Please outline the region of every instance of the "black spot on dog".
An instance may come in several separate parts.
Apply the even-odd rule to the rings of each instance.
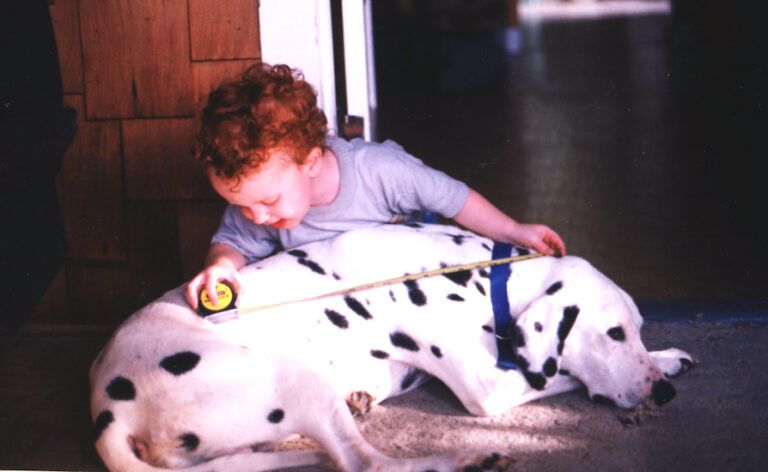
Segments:
[[[410,222],[408,223],[404,223],[404,226],[410,227],[411,228],[420,229],[424,227],[422,224],[415,222]]]
[[[195,368],[201,358],[198,354],[188,351],[180,352],[165,358],[159,364],[162,368],[176,376],[179,376],[188,372]]]
[[[416,281],[405,281],[404,284],[408,289],[409,298],[414,305],[419,306],[424,306],[427,301],[426,295],[421,290],[416,282]]]
[[[374,358],[381,359],[386,359],[390,357],[390,356],[387,352],[380,350],[378,350],[374,349],[370,351],[370,353]]]
[[[484,268],[480,269],[478,271],[479,276],[483,278],[490,278],[490,272]]]
[[[334,272],[335,273],[332,273],[333,278],[336,280],[340,281],[342,279],[341,276]]]
[[[447,297],[447,299],[454,301],[461,302],[465,301],[465,299],[459,295],[454,293],[453,294],[449,294]]]
[[[608,406],[615,406],[615,402],[607,397],[603,395],[599,394],[595,394],[590,399],[596,403]]]
[[[390,334],[390,340],[393,345],[400,348],[415,352],[419,351],[420,349],[415,340],[406,334],[401,332],[394,332]]]
[[[478,291],[481,295],[486,296],[486,291],[482,284],[481,283],[476,281],[475,284],[475,286]]]
[[[488,252],[492,252],[492,248],[487,244],[486,243],[482,243],[482,247],[486,249]]]
[[[509,335],[510,337],[510,341],[515,349],[525,347],[526,343],[525,333],[518,324],[514,323],[514,324],[510,326],[510,331]]]
[[[102,433],[109,425],[114,419],[113,413],[109,410],[103,410],[97,417],[94,423],[94,440],[98,439]]]
[[[487,325],[483,325],[482,328],[485,331],[491,333],[494,331],[492,327]]]
[[[558,347],[558,354],[562,354],[565,340],[573,326],[580,311],[578,307],[574,305],[565,308],[564,311],[563,316],[558,327],[558,336],[559,340]]]
[[[515,363],[520,367],[521,371],[525,372],[529,370],[530,364],[528,360],[524,357],[519,354],[515,356]]]
[[[558,370],[557,361],[553,357],[549,357],[545,362],[542,370],[545,376],[552,377],[556,375]]]
[[[133,382],[126,378],[121,376],[118,376],[113,379],[106,388],[106,391],[109,397],[114,400],[135,400],[136,392]]]
[[[454,244],[458,245],[462,245],[467,237],[464,235],[449,235],[451,238]]]
[[[565,369],[560,369],[558,373],[560,374],[558,375],[569,376],[571,375],[569,371]]]
[[[543,390],[546,384],[546,378],[542,374],[538,373],[533,373],[529,371],[524,371],[523,373],[526,380],[531,387],[537,390]]]
[[[308,254],[305,251],[297,249],[293,249],[295,250],[291,250],[287,251],[287,254],[299,258],[306,258]]]
[[[461,286],[466,287],[468,282],[472,276],[471,271],[466,270],[462,270],[462,271],[447,273],[443,275],[454,283]]]
[[[434,356],[438,358],[442,358],[442,353],[439,347],[433,345],[430,349]]]
[[[351,296],[345,296],[344,300],[348,307],[352,310],[358,315],[364,319],[368,320],[372,319],[372,315],[368,311],[358,300]]]
[[[624,341],[626,340],[626,336],[624,331],[622,327],[618,326],[616,327],[610,328],[607,332],[608,336],[612,339],[616,341]]]
[[[535,321],[534,326],[535,331],[540,332],[544,331],[543,330],[543,327],[541,323],[540,322],[536,322]]]
[[[326,273],[324,269],[319,265],[313,261],[310,260],[305,258],[299,258],[298,261],[301,264],[307,267],[314,272],[315,272],[321,275],[325,275]]]
[[[552,295],[559,291],[563,286],[563,282],[559,281],[554,283],[549,287],[548,287],[545,293],[548,295]]]
[[[418,378],[421,371],[417,369],[411,369],[402,380],[400,386],[401,390],[405,390],[412,386]]]
[[[192,433],[186,433],[178,437],[181,442],[181,446],[187,451],[190,452],[194,452],[198,447],[200,443],[200,440],[198,436]]]
[[[283,410],[281,409],[276,409],[272,411],[271,411],[267,418],[269,422],[276,424],[281,422],[284,418],[285,414]]]
[[[397,301],[396,297],[393,291],[391,289],[389,292],[390,299],[394,302],[396,303]]]
[[[335,311],[330,309],[326,309],[325,313],[327,317],[331,322],[333,324],[339,328],[344,329],[348,328],[349,324],[348,320],[344,316],[339,313]]]

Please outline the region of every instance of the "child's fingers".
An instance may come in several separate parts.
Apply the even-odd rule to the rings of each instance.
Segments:
[[[550,249],[552,253],[549,255],[564,256],[566,253],[565,246],[561,238],[556,234],[556,233],[552,232],[545,237],[545,242]]]
[[[188,285],[185,291],[185,298],[187,302],[193,310],[197,310],[197,300],[195,296],[194,295],[195,291],[191,284],[189,285]]]
[[[216,284],[218,283],[216,278],[209,277],[205,285],[205,289],[211,302],[214,306],[218,305],[218,298],[216,288]]]
[[[185,297],[188,303],[194,311],[197,309],[198,301],[198,296],[199,288],[201,285],[200,275],[199,275],[193,279],[189,283],[186,288],[185,293]]]

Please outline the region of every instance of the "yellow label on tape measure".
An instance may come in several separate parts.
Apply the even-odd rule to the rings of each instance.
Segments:
[[[215,287],[218,303],[214,305],[206,290],[202,290],[200,294],[200,303],[203,308],[210,312],[214,312],[232,308],[234,304],[235,297],[235,293],[232,287],[228,283],[218,282]]]

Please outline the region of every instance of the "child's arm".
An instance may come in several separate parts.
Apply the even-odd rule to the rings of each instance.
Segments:
[[[521,224],[511,218],[493,205],[481,195],[474,190],[470,189],[467,201],[453,220],[470,230],[478,233],[496,241],[505,242],[533,249],[547,255],[566,255],[565,246],[559,235],[547,226],[538,224]]]
[[[240,285],[238,269],[245,265],[245,257],[236,249],[230,245],[225,243],[213,243],[209,249],[205,264],[205,269],[192,279],[187,286],[185,293],[188,303],[193,309],[197,309],[198,297],[201,287],[205,288],[214,304],[218,303],[215,289],[216,283],[222,280],[228,280],[234,284],[235,290],[239,290]]]

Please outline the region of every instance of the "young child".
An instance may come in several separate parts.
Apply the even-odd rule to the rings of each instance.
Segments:
[[[426,211],[438,213],[473,231],[495,240],[531,248],[546,254],[565,254],[565,247],[560,237],[545,225],[521,224],[506,215],[465,184],[425,165],[391,140],[381,144],[356,139],[349,141],[327,135],[327,120],[317,105],[315,92],[299,73],[284,65],[257,64],[248,69],[237,80],[223,84],[210,93],[198,139],[198,157],[205,162],[212,187],[229,203],[219,228],[213,237],[203,270],[188,283],[186,294],[189,304],[196,309],[199,291],[205,289],[217,304],[214,287],[218,281],[227,280],[239,288],[238,269],[280,250],[331,237],[356,228],[403,221],[417,212]]]

